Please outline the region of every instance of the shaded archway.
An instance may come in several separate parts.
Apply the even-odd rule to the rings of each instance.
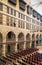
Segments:
[[[19,32],[18,39],[19,42],[17,46],[18,50],[19,51],[23,50],[24,46],[24,34],[21,32],[20,34]]]
[[[0,44],[3,42],[3,38],[1,32],[0,35]],[[0,45],[0,56],[2,55],[2,51],[3,47],[4,46]]]
[[[39,35],[37,33],[36,38],[36,46],[40,45],[39,44],[38,40],[39,42]]]
[[[32,34],[32,43],[31,47],[34,48],[35,46],[35,34]]]
[[[26,36],[26,49],[30,47],[30,35],[29,32]]]
[[[16,38],[15,34],[11,31],[9,32],[8,33],[6,37],[6,41],[9,42],[13,42],[17,39]]]
[[[6,37],[6,42],[10,44],[7,44],[7,53],[11,53],[15,51],[15,47],[16,35],[11,31],[9,32],[8,33]]]

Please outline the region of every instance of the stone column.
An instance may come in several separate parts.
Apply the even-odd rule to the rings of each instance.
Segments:
[[[6,44],[3,44],[2,49],[2,55],[5,56],[6,54]]]
[[[24,45],[24,51],[26,48],[26,36],[24,36],[24,42],[25,40]]]
[[[17,42],[15,45],[15,52],[19,51],[17,49]]]
[[[31,48],[32,42],[31,40],[30,44],[30,48]]]
[[[30,36],[30,49],[32,45],[32,36]]]
[[[38,39],[38,46],[40,46],[40,39]]]
[[[36,47],[36,39],[35,41],[34,45],[35,43],[35,49]]]
[[[15,48],[15,52],[19,51],[17,50],[17,46],[18,42],[17,44],[18,38],[16,35],[16,41]]]
[[[38,37],[38,44],[40,47],[40,34]]]
[[[6,50],[6,38],[5,31],[3,35],[3,40],[2,51],[2,55],[5,56],[7,51]]]

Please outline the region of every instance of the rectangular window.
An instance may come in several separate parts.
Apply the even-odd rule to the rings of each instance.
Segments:
[[[16,16],[16,10],[14,10],[14,16]]]
[[[34,9],[33,12],[33,17],[37,17],[37,13]]]
[[[30,30],[31,28],[31,24],[27,23],[26,24],[26,29]]]
[[[21,29],[23,26],[22,22],[23,23],[21,20]]]
[[[18,12],[18,17],[21,18],[21,14],[22,13]]]
[[[13,19],[14,18],[10,17],[10,26],[13,26]]]
[[[0,11],[4,10],[3,9],[3,6],[1,2],[0,4]]]
[[[2,17],[3,19],[1,12],[0,14],[0,24],[2,24]]]
[[[19,8],[23,10],[24,11],[25,11],[25,7],[26,3],[22,0],[20,0],[19,4]]]
[[[7,13],[9,14],[10,13],[9,10],[11,8],[7,7]]]
[[[29,8],[30,8],[28,4],[27,8],[27,12],[29,15]]]
[[[7,1],[11,3],[11,4],[16,5],[16,0],[9,0]]]
[[[40,14],[37,14],[37,18],[39,21],[40,17]]]
[[[30,16],[33,12],[32,8],[30,6],[29,11]]]
[[[23,14],[21,14],[21,19],[23,19]]]
[[[23,20],[23,28],[25,28],[25,22]]]
[[[19,12],[18,13],[18,17],[24,20],[25,20],[25,15]]]
[[[24,10],[25,6],[24,3],[20,2],[21,9],[22,7]]]
[[[25,15],[23,15],[23,20],[25,20]]]
[[[21,22],[22,21],[18,20],[18,25],[19,29],[21,26]]]
[[[25,20],[25,15],[23,14],[21,14],[21,19]]]
[[[13,9],[11,7],[11,15],[13,15]]]
[[[31,18],[27,16],[26,17],[26,21],[31,22]]]
[[[16,19],[14,18],[13,26],[16,27]]]
[[[9,27],[10,18],[11,17],[7,16],[7,21],[6,22]]]

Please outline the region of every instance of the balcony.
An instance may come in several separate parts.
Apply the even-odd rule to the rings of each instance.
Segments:
[[[19,8],[24,11],[25,11],[25,7],[26,3],[22,0],[19,0]]]
[[[37,13],[37,19],[40,20],[40,15],[41,14]]]
[[[27,8],[27,12],[29,15],[29,10],[30,8],[28,4]]]
[[[37,19],[37,13],[34,9],[33,11],[33,17],[36,17]]]
[[[42,23],[42,16],[40,16],[40,20]]]
[[[28,4],[27,9],[27,14],[30,14],[31,15],[33,11],[32,6],[31,8]]]
[[[8,0],[8,2],[14,5],[16,5],[16,0]]]

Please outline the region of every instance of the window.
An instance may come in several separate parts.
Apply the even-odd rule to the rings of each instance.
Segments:
[[[37,17],[37,13],[34,9],[33,12],[33,17]]]
[[[25,15],[19,12],[18,15],[18,17],[24,20],[25,20]]]
[[[14,27],[16,27],[16,23],[14,21]]]
[[[24,11],[25,11],[25,7],[26,3],[22,0],[19,0],[19,8],[23,10]]]
[[[25,15],[23,14],[21,14],[21,19],[25,20]]]
[[[21,19],[23,19],[23,14],[21,14]]]
[[[18,12],[18,17],[21,18],[21,14],[22,13]]]
[[[16,19],[14,17],[14,21],[13,24],[15,28],[16,26]]]
[[[7,7],[7,13],[9,14],[10,13],[9,10],[11,8]]]
[[[42,23],[40,23],[40,26],[42,26]]]
[[[27,13],[31,15],[33,13],[32,6],[31,8],[28,4],[27,9]]]
[[[31,29],[31,24],[27,23],[26,24],[26,29],[30,29],[29,30]]]
[[[11,18],[7,16],[7,25],[9,26],[10,19]]]
[[[14,10],[14,16],[16,16],[16,10]]]
[[[33,15],[32,12],[33,14],[33,10],[30,6],[29,10],[29,14],[32,15]]]
[[[2,14],[0,12],[0,24],[2,24]]]
[[[33,19],[32,18],[32,23],[36,24],[36,21]]]
[[[21,1],[20,3],[20,7],[24,9],[25,7],[23,3]]]
[[[3,6],[1,2],[0,4],[0,10],[2,11],[3,10]]]
[[[29,8],[30,8],[28,4],[27,8],[27,12],[29,15]]]
[[[11,15],[13,15],[13,9],[11,7]]]
[[[25,15],[23,15],[23,20],[25,20]]]
[[[16,0],[9,0],[7,1],[11,3],[11,4],[16,5]]]
[[[25,28],[25,22],[23,20],[23,28]]]
[[[14,18],[10,17],[10,26],[13,26],[13,19]]]
[[[21,28],[25,28],[25,24],[24,21],[21,21]]]
[[[38,12],[37,14],[37,18],[39,21],[40,17],[40,14]]]
[[[21,28],[25,28],[25,22],[20,20],[18,22],[18,27]]]
[[[27,16],[26,17],[26,21],[31,22],[31,18]]]

